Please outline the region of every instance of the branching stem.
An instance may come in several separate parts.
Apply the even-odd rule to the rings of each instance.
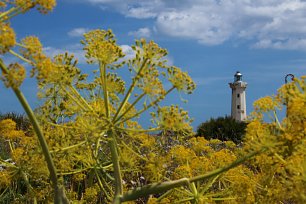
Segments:
[[[246,156],[239,159],[238,159],[227,166],[223,167],[202,175],[190,178],[191,179],[185,178],[184,178],[177,180],[163,182],[159,183],[155,183],[136,188],[127,192],[120,198],[121,202],[129,201],[137,199],[141,197],[147,196],[151,194],[158,194],[177,187],[184,186],[188,185],[193,182],[200,181],[212,178],[225,172],[241,164],[247,160],[260,153],[267,150],[268,149],[264,148],[263,149],[251,153]]]
[[[132,93],[139,79],[141,74],[145,67],[147,63],[148,59],[146,58],[143,62],[137,74],[133,79],[131,86],[130,85],[129,89],[120,105],[116,113],[113,118],[113,121],[116,121],[117,120],[117,116],[119,115],[124,108],[130,97],[130,96]]]
[[[54,199],[56,203],[68,203],[66,196],[65,198],[64,190],[61,186],[60,188],[59,186],[57,178],[56,169],[45,138],[39,124],[31,108],[22,92],[17,88],[12,88],[19,101],[20,102],[33,126],[34,131],[38,138],[44,156],[47,163],[47,166],[50,173],[50,178],[52,182],[55,192]],[[1,58],[0,61],[0,67],[2,71],[4,74],[8,74],[8,70],[4,63],[3,62]]]

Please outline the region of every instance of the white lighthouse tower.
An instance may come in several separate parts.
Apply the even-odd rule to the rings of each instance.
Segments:
[[[234,76],[234,81],[233,83],[229,83],[230,87],[232,90],[232,94],[231,113],[231,117],[237,120],[238,121],[244,121],[246,118],[246,95],[245,90],[247,86],[247,83],[242,81],[242,75],[238,70]]]

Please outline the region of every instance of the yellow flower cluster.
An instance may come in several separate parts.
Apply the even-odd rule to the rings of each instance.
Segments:
[[[142,56],[145,58],[150,59],[150,64],[155,65],[162,67],[165,67],[165,60],[163,60],[163,57],[167,55],[167,50],[160,47],[155,42],[151,41],[147,43],[145,39],[141,39],[140,41],[136,41],[136,45],[138,46],[136,50],[138,56]],[[137,59],[137,56],[136,57]]]
[[[8,187],[11,183],[11,176],[9,172],[5,171],[0,171],[0,186],[3,187]]]
[[[191,94],[197,86],[195,84],[187,72],[180,71],[182,70],[178,68],[173,66],[167,70],[168,72],[169,77],[168,78],[169,80],[172,84],[178,91],[182,91],[188,94]]]
[[[189,161],[196,157],[196,155],[194,151],[181,145],[179,145],[174,147],[170,150],[169,155],[177,164],[185,165],[188,164]]]
[[[113,34],[111,30],[106,31],[104,30],[94,30],[84,34],[85,39],[80,42],[84,45],[84,49],[86,53],[85,55],[88,60],[88,63],[92,63],[97,62],[101,63],[105,65],[110,64],[117,61],[120,58],[124,57],[124,55],[121,48],[117,45]]]
[[[16,38],[14,30],[12,29],[8,23],[0,22],[0,54],[3,54],[7,52],[11,47],[15,46],[16,42]]]
[[[191,133],[192,131],[192,127],[190,126],[191,120],[188,115],[188,112],[177,106],[173,105],[169,106],[163,107],[159,107],[157,111],[157,115],[154,114],[156,113],[151,113],[151,114],[157,125],[161,127],[163,130],[167,130],[184,133]]]
[[[23,131],[17,130],[16,129],[16,124],[13,120],[9,119],[5,119],[0,121],[0,137],[2,137],[6,139],[12,140],[24,137],[25,135]]]
[[[6,87],[11,87],[14,89],[19,87],[23,82],[26,76],[26,71],[24,67],[18,63],[13,63],[15,64],[10,64],[8,68],[8,73],[3,74],[3,76],[1,79],[3,80]]]
[[[29,36],[24,38],[21,40],[22,47],[20,48],[20,52],[25,58],[30,60],[34,62],[35,63],[37,63],[45,59],[46,57],[43,53],[43,48],[41,43],[37,37],[33,36]]]
[[[56,5],[56,0],[15,0],[12,2],[17,8],[21,8],[23,13],[24,12],[25,12],[32,8],[33,8],[37,5],[38,6],[37,8],[40,12],[44,14],[48,13],[48,12],[53,10],[53,9]]]
[[[305,88],[306,88],[305,77],[301,77],[301,79],[296,78],[293,82],[285,85],[279,89],[277,95],[268,99],[266,96],[259,106],[264,107],[258,110],[264,112],[283,105],[287,105],[286,118],[282,121],[278,121],[277,115],[271,123],[266,123],[261,120],[261,117],[253,119],[249,124],[246,132],[244,148],[245,151],[258,150],[264,147],[268,151],[255,157],[251,164],[256,171],[257,185],[261,186],[260,190],[254,193],[256,202],[261,203],[271,203],[284,202],[305,203],[305,182],[302,181],[305,179],[305,157],[306,113],[305,109],[306,105],[306,101]],[[296,189],[294,192],[289,189]],[[265,101],[268,105],[264,106]]]
[[[159,77],[159,73],[157,69],[153,67],[150,67],[144,71],[143,76],[140,80],[140,81],[137,85],[143,92],[152,98],[157,98],[160,96],[165,94],[165,91],[162,83],[158,77]]]
[[[36,2],[38,6],[38,10],[42,13],[44,14],[48,13],[48,12],[53,10],[53,9],[56,5],[56,0],[38,0],[34,1]]]
[[[265,96],[267,97],[263,97],[254,102],[253,104],[255,111],[262,112],[266,112],[273,111],[277,108],[280,109],[280,107],[278,101],[276,101],[276,99],[270,96]]]
[[[83,198],[85,202],[89,204],[93,204],[97,203],[98,195],[97,197],[99,190],[96,186],[92,186],[94,187],[90,187],[86,188],[84,195],[84,198]]]

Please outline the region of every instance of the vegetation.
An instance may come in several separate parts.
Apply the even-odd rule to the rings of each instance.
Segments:
[[[252,119],[247,128],[243,147],[237,148],[233,142],[214,139],[209,141],[201,137],[193,137],[188,113],[175,105],[160,107],[160,103],[171,92],[175,90],[189,94],[194,90],[195,84],[187,73],[174,66],[168,66],[164,59],[168,52],[153,42],[147,42],[143,39],[137,41],[132,47],[136,54],[133,59],[125,59],[121,49],[111,31],[95,30],[86,33],[82,42],[89,64],[97,67],[93,74],[93,80],[82,74],[76,59],[67,53],[61,54],[51,58],[44,54],[40,41],[33,35],[17,41],[8,19],[36,7],[43,13],[51,10],[55,4],[54,0],[22,1],[1,1],[1,8],[7,4],[7,10],[0,14],[0,53],[11,54],[31,65],[31,77],[36,77],[42,104],[34,113],[19,88],[26,74],[25,68],[18,62],[7,65],[0,59],[3,83],[13,90],[32,124],[28,133],[16,127],[16,122],[9,118],[0,120],[1,157],[0,162],[0,203],[123,203],[220,203],[302,203],[306,202],[305,191],[305,125],[306,117],[305,100],[306,76],[281,88],[276,96],[263,98],[256,102]],[[142,128],[137,122],[142,113],[151,109],[152,127],[148,129]],[[280,107],[287,101],[287,116],[284,121],[278,121],[275,110]],[[132,80],[126,82],[119,77],[120,69],[129,68]],[[147,133],[160,131],[176,133],[168,135],[152,136]],[[270,114],[273,119],[270,123],[263,122],[263,114]],[[173,85],[166,91],[162,82],[167,80]]]
[[[16,126],[17,130],[29,131],[31,123],[27,117],[25,115],[16,113],[14,112],[8,112],[10,113],[1,114],[0,112],[0,120],[9,119],[10,119],[16,123]]]
[[[211,118],[210,120],[203,123],[198,126],[197,131],[197,136],[202,136],[206,139],[208,140],[213,139],[217,139],[223,141],[232,141],[237,144],[241,142],[245,134],[245,130],[248,123],[244,122],[238,121],[229,116],[224,116],[226,117],[218,117],[217,119]]]

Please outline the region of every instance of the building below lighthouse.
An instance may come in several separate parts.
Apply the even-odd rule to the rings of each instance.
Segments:
[[[246,114],[246,92],[245,92],[247,85],[247,83],[242,81],[242,75],[238,70],[234,76],[234,82],[230,83],[229,84],[229,85],[232,90],[232,94],[231,111],[231,117],[238,121],[242,121],[246,120],[247,115]]]

